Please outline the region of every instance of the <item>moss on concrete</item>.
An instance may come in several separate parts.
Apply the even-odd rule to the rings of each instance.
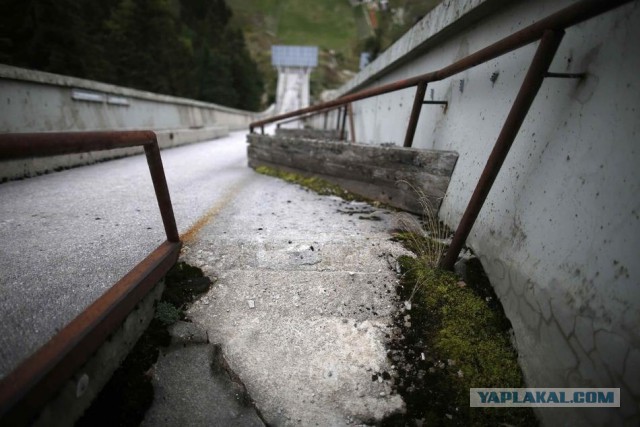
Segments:
[[[254,169],[257,172],[266,175],[282,179],[288,182],[296,184],[322,195],[338,196],[348,201],[363,201],[370,202],[369,200],[343,189],[339,186],[317,177],[308,177],[300,174],[288,172],[266,166],[260,166]]]
[[[180,310],[176,308],[173,304],[164,301],[160,301],[157,305],[155,314],[154,318],[161,322],[163,325],[168,326],[180,320],[181,314]]]
[[[165,276],[165,289],[161,298],[156,307],[156,312],[148,328],[99,394],[80,420],[76,423],[76,427],[89,426],[139,426],[143,420],[146,412],[153,402],[154,393],[149,372],[157,360],[160,348],[170,346],[171,338],[167,328],[181,318],[184,318],[184,309],[187,304],[209,289],[211,282],[198,268],[179,262]]]
[[[419,257],[402,256],[398,260],[404,275],[398,290],[403,300],[411,300],[411,309],[399,314],[396,322],[404,331],[404,341],[395,344],[395,353],[402,353],[407,363],[399,367],[401,378],[398,389],[407,402],[409,419],[424,419],[427,425],[538,425],[531,408],[469,408],[469,389],[475,387],[524,387],[523,375],[517,361],[517,354],[510,341],[509,322],[494,296],[492,290],[486,289],[488,282],[464,283],[453,273],[430,267]],[[414,242],[416,237],[399,236],[402,242]],[[396,420],[390,424],[403,425]],[[416,250],[409,243],[407,249]]]

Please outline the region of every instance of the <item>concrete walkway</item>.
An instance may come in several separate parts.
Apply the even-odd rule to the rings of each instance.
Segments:
[[[244,385],[264,420],[271,425],[318,425],[322,426],[373,423],[404,409],[402,398],[390,392],[394,369],[386,356],[385,344],[392,334],[391,316],[396,306],[395,295],[396,273],[389,268],[390,262],[404,250],[389,240],[388,228],[393,215],[359,203],[347,203],[338,198],[315,195],[300,188],[273,178],[253,175],[229,203],[185,245],[182,257],[184,261],[202,268],[205,273],[218,281],[208,293],[191,307],[189,315],[193,322],[207,331],[210,340],[221,347],[227,365]]]
[[[135,156],[23,180],[0,184],[0,378],[4,377],[21,361],[43,344],[146,256],[165,239],[164,232],[145,157]],[[224,205],[254,173],[246,167],[245,132],[236,132],[225,138],[161,151],[179,232],[183,235],[214,207]]]
[[[218,282],[187,312],[202,339],[189,344],[180,342],[163,352],[153,372],[157,399],[144,424],[153,425],[259,425],[263,420],[270,425],[340,425],[374,423],[405,408],[402,399],[390,391],[395,369],[387,359],[385,345],[392,335],[391,317],[396,306],[395,287],[397,279],[392,260],[404,250],[388,239],[392,214],[361,204],[349,204],[337,198],[315,195],[296,186],[254,172],[246,166],[245,134],[237,133],[228,138],[169,150],[162,153],[178,226],[185,242],[182,260],[199,267]],[[46,340],[164,239],[144,158],[135,157],[0,185],[0,240],[3,245],[0,266],[2,331],[0,375],[4,374]]]

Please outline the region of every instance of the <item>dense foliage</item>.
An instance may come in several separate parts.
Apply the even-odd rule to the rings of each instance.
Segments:
[[[260,108],[263,89],[262,76],[248,52],[242,32],[230,25],[231,12],[224,0],[0,0],[2,13],[0,17],[0,62],[12,65],[106,82],[154,92],[197,99],[243,109],[256,110]]]

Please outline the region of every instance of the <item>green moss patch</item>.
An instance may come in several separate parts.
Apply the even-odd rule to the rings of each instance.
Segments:
[[[463,282],[453,273],[430,267],[419,257],[402,256],[398,259],[403,275],[398,291],[403,301],[411,301],[410,309],[397,314],[396,323],[403,331],[403,336],[393,344],[390,355],[398,365],[400,377],[397,383],[398,391],[406,401],[408,412],[405,419],[423,419],[427,425],[538,425],[537,419],[530,408],[469,408],[469,389],[475,387],[525,387],[522,373],[517,361],[517,354],[510,341],[510,325],[485,276],[467,283]],[[416,242],[415,237],[399,236],[402,242]],[[390,420],[388,425],[405,425],[405,420]]]
[[[258,173],[282,179],[288,182],[296,184],[322,195],[337,196],[349,201],[362,201],[369,202],[369,200],[343,189],[339,186],[317,177],[308,177],[300,174],[288,172],[282,170],[264,166],[260,166],[254,169]]]
[[[207,291],[211,285],[211,280],[204,276],[201,270],[185,263],[177,263],[165,276],[165,289],[161,298],[156,307],[156,312],[149,326],[108,382],[76,425],[81,427],[110,426],[139,426],[143,420],[146,412],[153,402],[153,388],[149,371],[157,360],[160,347],[168,347],[172,341],[167,328],[180,319],[185,319],[184,312],[185,306],[199,295]]]

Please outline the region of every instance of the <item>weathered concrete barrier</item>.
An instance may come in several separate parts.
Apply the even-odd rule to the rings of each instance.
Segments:
[[[450,151],[407,149],[393,146],[378,146],[306,139],[275,137],[266,135],[248,134],[248,145],[249,167],[268,166],[304,174],[311,174],[335,183],[352,192],[411,212],[422,213],[421,197],[431,208],[438,209],[445,194],[458,157],[457,153]]]
[[[0,181],[4,181],[29,177],[78,166],[91,164],[102,161],[141,154],[145,151],[142,147],[132,147],[105,151],[95,151],[86,153],[55,156],[42,158],[31,158],[7,161],[0,161]],[[228,127],[218,126],[199,129],[179,129],[156,131],[158,142],[160,149],[165,149],[196,142],[214,139],[226,136],[229,132]]]
[[[157,131],[160,149],[226,136],[230,130],[245,129],[249,123],[267,114],[244,111],[204,102],[152,93],[83,79],[19,68],[0,64],[0,133],[138,130],[142,129]],[[16,161],[0,162],[0,181],[32,176],[56,170],[139,153],[141,149],[136,148]]]

